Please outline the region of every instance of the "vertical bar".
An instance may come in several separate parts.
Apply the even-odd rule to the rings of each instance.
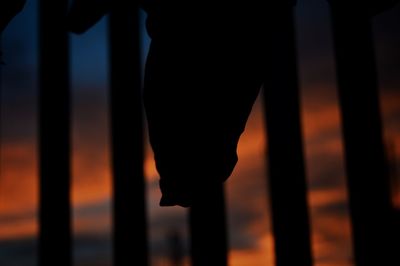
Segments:
[[[388,166],[391,197],[392,209],[393,229],[392,235],[392,239],[396,239],[396,240],[400,239],[400,208],[399,204],[400,188],[400,182],[397,170],[397,165],[396,150],[395,143],[390,140],[388,140],[385,146],[386,155]]]
[[[39,28],[40,32],[39,59],[39,81],[40,85],[39,112],[40,177],[39,244],[39,266],[52,266],[56,265],[71,266],[71,235],[70,212],[70,108],[69,56],[68,36],[64,22],[68,4],[68,0],[39,0]]]
[[[339,97],[342,118],[346,166],[349,195],[349,201],[356,266],[389,265],[394,265],[391,255],[391,246],[390,238],[392,227],[390,218],[391,208],[389,180],[389,174],[385,156],[382,132],[382,124],[380,114],[379,98],[371,22],[369,17],[355,10],[344,8],[340,9],[332,9],[333,27]]]
[[[2,164],[1,152],[2,140],[2,97],[3,89],[2,91],[3,85],[3,79],[2,66],[3,62],[2,53],[2,31],[0,31],[0,172],[1,174]]]
[[[227,240],[226,212],[225,205],[224,184],[220,186],[212,189],[210,188],[206,195],[198,198],[196,196],[193,200],[193,205],[190,207],[189,212],[190,236],[191,260],[192,266],[224,266],[228,265],[227,256],[228,247]]]
[[[297,61],[293,9],[291,5],[274,6],[274,15],[267,18],[268,47],[266,53],[266,71],[264,89],[263,93],[268,142],[269,177],[272,217],[272,225],[275,241],[276,265],[281,266],[301,265],[306,266],[312,265],[312,259],[309,218],[307,198],[307,189],[303,150],[300,110],[300,102],[297,69]]]
[[[111,93],[110,91],[111,105],[112,145],[112,153],[114,216],[113,230],[114,266],[143,265],[148,265],[147,223],[146,214],[145,181],[143,165],[144,161],[143,120],[141,92],[141,83],[139,37],[139,9],[136,1],[118,1],[112,3],[109,21],[110,33]]]
[[[1,174],[2,164],[1,152],[2,142],[2,97],[3,89],[2,91],[3,85],[3,81],[2,64],[3,64],[2,57],[2,33],[0,30],[0,172]]]
[[[397,172],[397,160],[396,156],[395,143],[390,139],[389,139],[385,141],[385,155],[387,162],[388,170],[389,182],[390,190],[390,194],[392,205],[393,211],[395,211],[399,207],[396,201],[396,199],[400,192],[400,186],[399,188],[400,182]]]

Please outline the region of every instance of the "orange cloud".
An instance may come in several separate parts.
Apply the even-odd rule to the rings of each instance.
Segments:
[[[380,102],[381,108],[383,115],[384,118],[399,112],[400,110],[400,93],[399,93],[397,88],[387,88],[384,90],[380,89]]]
[[[346,216],[340,217],[333,215],[326,214],[315,219],[313,229],[313,252],[315,261],[317,266],[328,265],[352,265],[352,246],[349,221]]]
[[[337,203],[346,202],[347,200],[347,194],[345,188],[339,187],[340,188],[321,189],[311,190],[309,193],[309,203],[311,208],[318,208]]]
[[[323,104],[313,105],[309,99],[304,104],[302,118],[304,123],[305,147],[309,179],[309,182],[319,179],[339,179],[343,181],[323,187],[310,187],[309,200],[311,210],[313,249],[317,266],[351,266],[351,245],[349,219],[345,211],[339,213],[330,211],[328,207],[347,203],[347,196],[344,181],[342,140],[340,134],[340,114],[335,100],[327,101]],[[227,198],[229,231],[232,248],[229,255],[231,266],[252,265],[273,265],[273,237],[271,233],[268,194],[268,166],[265,162],[266,137],[260,99],[254,105],[253,110],[238,146],[239,161],[232,175],[227,182]],[[97,234],[110,233],[111,211],[109,204],[111,199],[111,177],[109,148],[106,133],[92,142],[88,135],[75,135],[72,161],[73,187],[71,198],[74,205],[74,230],[76,234],[92,233]],[[0,213],[0,239],[35,235],[37,231],[35,212],[37,205],[37,169],[36,146],[32,143],[6,143],[1,148]],[[156,182],[158,174],[155,168],[150,147],[146,142],[145,174],[147,179],[149,222],[158,227],[163,223],[176,222],[175,217],[181,217],[179,221],[183,222],[186,212],[177,208],[159,208],[158,203],[160,195]],[[400,96],[385,94],[383,98],[385,103],[385,115],[392,115],[399,111]],[[396,156],[400,156],[399,140],[400,132],[392,122],[388,128],[394,138]],[[161,238],[162,229],[152,228],[150,238]],[[250,239],[251,245],[239,248],[237,243],[244,238]],[[333,164],[336,172],[326,178],[327,166]]]
[[[97,150],[98,155],[96,157],[90,156],[90,151],[84,149],[88,147],[81,147],[73,152],[72,167],[72,184],[71,199],[74,206],[77,206],[85,204],[98,202],[111,197],[111,173],[108,152],[105,148]]]
[[[75,207],[72,217],[72,222],[73,230],[74,234],[86,234],[88,233],[93,234],[97,234],[101,235],[110,233],[112,220],[111,219],[110,208],[107,209],[98,214],[94,214],[90,212],[90,210],[88,214],[83,214],[76,210]]]
[[[12,144],[4,143],[1,148],[0,189],[1,204],[0,205],[0,214],[31,211],[32,209],[36,208],[38,197],[37,161],[36,156],[36,147],[31,143],[26,143]]]
[[[228,264],[232,266],[271,266],[275,265],[274,262],[275,258],[273,248],[274,250],[273,243],[273,236],[269,233],[259,235],[259,239],[258,243],[257,248],[249,249],[230,249],[228,256]]]
[[[38,200],[38,186],[36,156],[36,147],[31,143],[18,143],[14,144],[8,143],[2,143],[0,156],[1,160],[0,179],[0,239],[11,239],[35,235],[37,230],[35,212]]]
[[[31,237],[37,235],[38,231],[38,229],[36,221],[36,217],[32,216],[29,216],[24,219],[11,219],[8,221],[2,221],[0,224],[0,240],[8,240],[24,238]],[[3,216],[4,218],[4,215],[0,215]]]
[[[304,127],[304,133],[307,140],[312,140],[320,138],[322,133],[328,133],[332,131],[340,133],[339,131],[340,119],[340,115],[339,110],[335,103],[336,102],[327,102],[324,106],[317,109],[309,108],[305,103],[303,111],[302,120]]]

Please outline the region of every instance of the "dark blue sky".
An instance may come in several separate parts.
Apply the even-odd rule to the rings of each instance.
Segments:
[[[15,100],[16,95],[31,96],[36,91],[37,57],[37,5],[36,0],[28,0],[24,10],[10,24],[3,34],[3,41],[4,59],[7,64],[3,69],[4,83],[3,87],[4,101],[8,102]],[[324,73],[332,70],[328,69],[314,68],[314,61],[326,60],[326,62],[332,62],[332,42],[330,28],[330,18],[326,1],[320,0],[302,0],[297,7],[297,34],[299,54],[303,64],[309,69],[313,68],[310,75],[303,73],[303,82],[318,82],[318,79],[323,79],[330,74]],[[94,89],[104,87],[107,83],[107,18],[105,17],[94,27],[83,35],[77,35],[71,34],[71,64],[73,85],[74,89]],[[383,77],[383,82],[391,82],[395,84],[399,66],[399,50],[400,38],[399,34],[400,16],[400,8],[396,6],[394,10],[388,11],[374,19],[374,26],[379,67]],[[142,24],[142,47],[143,63],[148,49],[149,39]],[[142,23],[146,14],[142,12]]]

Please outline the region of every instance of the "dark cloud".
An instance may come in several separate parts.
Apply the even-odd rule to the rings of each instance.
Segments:
[[[0,265],[5,266],[36,266],[37,254],[37,240],[32,238],[25,238],[21,239],[9,240],[4,240],[0,241]]]
[[[324,158],[323,157],[318,160],[320,163],[319,168],[315,174],[315,176],[311,176],[308,183],[309,189],[323,189],[340,186],[344,185],[343,171],[340,171],[343,165],[335,160]]]
[[[86,217],[90,217],[92,218],[106,216],[110,215],[111,206],[111,202],[109,199],[105,199],[94,203],[88,204],[79,205],[74,208],[74,216],[81,218]]]
[[[14,213],[6,214],[2,214],[0,217],[0,226],[4,226],[7,224],[14,224],[19,223],[30,222],[35,219],[36,219],[37,215],[37,213],[33,211],[27,211],[23,212]]]
[[[347,202],[345,199],[341,199],[341,200],[330,202],[324,205],[318,206],[314,211],[319,213],[319,214],[324,216],[326,215],[330,215],[336,217],[346,217],[348,214],[348,209],[349,207]]]
[[[394,9],[379,15],[373,21],[374,36],[375,42],[377,65],[379,84],[382,89],[389,90],[387,89],[400,91],[400,25],[400,5],[397,5]]]
[[[35,67],[33,63],[25,60],[30,46],[22,40],[13,39],[6,43],[5,48],[5,57],[6,65],[1,66],[2,75],[1,84],[1,117],[2,141],[11,142],[27,141],[31,139],[35,136],[36,129],[37,99],[37,81]]]
[[[269,213],[269,207],[268,176],[265,171],[261,171],[257,164],[264,162],[261,156],[259,161],[253,158],[251,163],[239,164],[237,170],[228,182],[227,187],[228,224],[230,248],[238,250],[257,248],[260,240],[260,236],[267,234],[270,226]]]
[[[74,247],[73,251],[74,255],[74,264],[78,266],[111,266],[112,251],[110,238],[108,236],[100,235],[80,235],[75,237],[73,241]],[[37,261],[38,243],[36,238],[23,238],[25,239],[6,240],[0,241],[0,264],[3,266],[37,266]]]
[[[325,86],[317,86],[315,85],[330,84],[334,83],[333,47],[332,35],[332,31],[330,23],[330,15],[328,1],[310,0],[305,0],[298,3],[296,10],[296,24],[297,50],[299,57],[299,68],[300,80],[303,85],[303,89],[307,92],[312,89],[318,88],[322,90]],[[321,95],[327,91],[322,91]],[[313,93],[317,93],[313,89]]]
[[[330,15],[329,5],[328,5],[327,1],[311,0],[298,1],[295,11],[296,9],[296,33],[298,44],[298,51],[305,55],[306,58],[315,58],[316,56],[325,54],[332,46],[331,36]]]
[[[328,85],[336,84],[334,52],[330,10],[327,1],[311,0],[299,1],[296,10],[296,29],[299,58],[299,70],[301,81],[307,93],[310,89],[314,93],[317,88],[322,89]],[[383,89],[399,89],[400,77],[400,30],[400,4],[393,9],[376,16],[373,20],[374,37],[376,52],[377,63],[380,85]],[[322,94],[328,93],[325,90]]]
[[[4,101],[4,103],[1,107],[1,140],[6,143],[22,144],[23,143],[30,144],[35,138],[37,131],[37,116],[36,105],[33,98],[22,96],[20,98],[8,101]]]
[[[104,88],[96,88],[88,89],[83,88],[76,90],[72,93],[72,123],[72,127],[75,139],[79,144],[77,148],[82,145],[90,148],[95,153],[99,151],[95,148],[99,143],[103,143],[107,140],[109,132],[108,128],[109,124],[109,114],[108,97]],[[128,124],[129,122],[128,117],[127,122]]]
[[[262,222],[263,220],[261,215],[255,212],[251,208],[238,208],[236,207],[231,209],[229,216],[230,221],[229,226],[229,235],[230,247],[235,250],[240,249],[238,250],[252,249],[258,247],[259,235],[254,232],[252,232],[248,229],[251,228],[254,223]],[[268,227],[268,223],[265,224],[265,229],[269,228]]]
[[[326,134],[322,134],[321,138],[319,137],[309,143],[310,147],[310,152],[306,159],[306,165],[309,189],[324,189],[334,187],[343,186],[345,173],[344,164],[344,154],[342,153],[340,148],[333,150],[328,145],[328,149],[323,147],[330,144],[328,143],[333,141],[333,145],[341,145],[341,142],[339,142],[337,133],[330,132],[326,132]]]
[[[92,235],[88,234],[86,235],[83,234],[76,236],[73,242],[74,246],[74,259],[75,265],[80,266],[111,266],[112,254],[112,241],[108,235]]]

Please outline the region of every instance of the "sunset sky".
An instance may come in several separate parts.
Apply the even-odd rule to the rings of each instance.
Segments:
[[[302,116],[312,229],[313,251],[316,266],[353,266],[350,225],[348,215],[340,116],[338,107],[329,8],[326,0],[300,0],[296,10],[296,29],[299,59]],[[37,0],[28,0],[24,10],[10,24],[2,36],[3,58],[6,64],[2,66],[0,168],[0,266],[36,266],[37,242],[38,164],[37,157],[37,76],[38,72],[37,49]],[[111,224],[111,184],[109,138],[107,46],[106,17],[84,35],[71,35],[72,123],[72,190],[74,238],[74,258],[76,266],[111,266],[110,228]],[[226,184],[230,254],[229,258],[230,266],[273,266],[273,239],[270,220],[268,192],[268,167],[265,163],[265,150],[269,141],[265,138],[261,100],[257,100],[238,147],[239,161],[232,175]],[[374,29],[381,105],[385,138],[391,145],[395,156],[394,169],[400,172],[400,5],[374,19]],[[168,231],[178,228],[187,248],[188,232],[186,209],[178,207],[159,207],[158,175],[154,167],[151,149],[146,141],[146,171],[151,266],[169,266],[166,260]],[[143,60],[145,60],[149,39],[143,28]],[[394,198],[400,208],[400,192]]]

